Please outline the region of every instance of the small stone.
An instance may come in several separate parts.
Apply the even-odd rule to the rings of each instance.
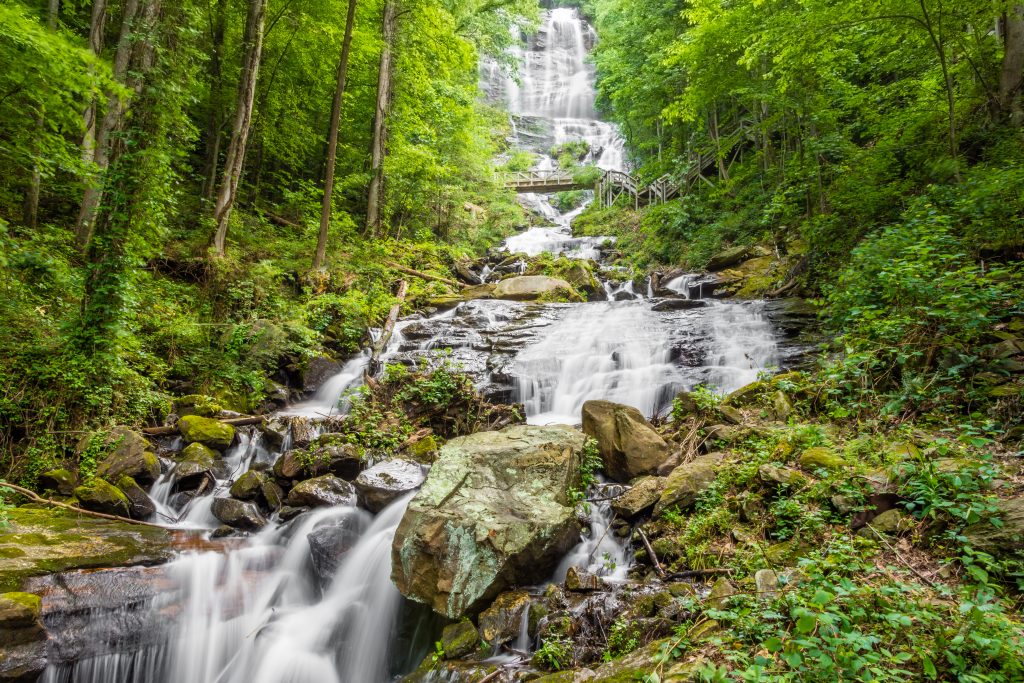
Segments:
[[[285,505],[278,510],[278,517],[283,522],[289,521],[304,513],[308,512],[310,508],[306,507],[296,507]]]
[[[840,456],[829,449],[824,447],[813,447],[802,452],[798,460],[800,466],[805,469],[810,470],[820,469],[831,470],[839,469],[847,465],[846,461]]]
[[[240,500],[251,501],[256,500],[260,495],[260,487],[267,476],[263,473],[250,470],[246,472],[233,483],[229,490],[231,496]]]
[[[684,509],[694,504],[701,493],[712,485],[715,479],[719,462],[724,458],[724,454],[716,452],[701,456],[688,463],[683,464],[678,467],[668,476],[665,487],[654,510],[656,516],[668,508],[674,506]]]
[[[739,425],[743,423],[744,419],[742,412],[736,408],[723,404],[718,407],[719,414],[728,422],[734,425]]]
[[[468,619],[457,623],[446,626],[442,632],[440,640],[444,659],[448,660],[459,659],[470,655],[477,649],[480,639],[476,628]]]
[[[590,592],[600,590],[601,584],[599,577],[593,574],[579,569],[574,566],[569,568],[564,583],[566,590],[573,592]]]
[[[761,569],[756,572],[754,577],[757,593],[763,595],[773,595],[777,590],[779,582],[778,576],[774,570],[768,569]]]
[[[356,477],[354,484],[365,507],[372,512],[379,512],[396,499],[419,488],[426,477],[421,466],[417,463],[404,460],[392,459],[380,463],[362,472]]]
[[[915,524],[913,518],[900,510],[896,509],[891,509],[885,511],[878,515],[869,523],[870,528],[865,527],[857,533],[867,538],[876,538],[870,529],[873,529],[882,534],[893,535],[904,533],[914,528]]]
[[[729,597],[735,595],[736,590],[732,583],[725,577],[721,577],[715,581],[709,594],[706,599],[707,604],[715,609],[723,609],[725,606]]]
[[[790,487],[802,484],[805,480],[804,475],[794,469],[772,463],[764,463],[758,469],[758,476],[761,481],[766,484]]]
[[[787,395],[781,391],[776,391],[772,396],[772,410],[776,419],[782,421],[786,420],[793,411],[793,406]]]
[[[222,423],[216,420],[196,415],[189,415],[180,418],[177,424],[179,431],[184,439],[190,443],[200,443],[211,448],[221,450],[228,448],[234,440],[235,430],[233,426]]]
[[[713,425],[707,428],[707,442],[712,443],[718,441],[728,444],[736,443],[747,437],[750,433],[750,430],[738,426],[722,425]]]
[[[722,401],[722,405],[737,407],[747,406],[757,402],[758,398],[766,388],[766,382],[759,380],[737,389],[726,396]]]

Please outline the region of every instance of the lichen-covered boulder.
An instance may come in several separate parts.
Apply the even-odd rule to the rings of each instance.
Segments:
[[[0,594],[0,681],[8,682],[35,681],[45,669],[47,660],[47,635],[44,629],[41,616],[41,598],[31,593],[13,592]]]
[[[495,286],[493,296],[498,299],[521,301],[530,301],[545,297],[571,296],[575,293],[570,283],[562,279],[538,275],[521,276],[504,279]]]
[[[125,474],[145,486],[154,482],[161,472],[159,460],[151,450],[151,446],[141,433],[119,426],[112,429],[104,435],[101,448],[106,453],[99,462],[96,471],[97,476],[110,481],[115,481]],[[83,438],[78,445],[79,458],[88,449],[94,446],[96,435]]]
[[[129,516],[134,519],[144,520],[152,515],[156,512],[156,505],[144,489],[131,477],[124,475],[118,479],[116,486],[129,499]]]
[[[637,482],[626,492],[611,501],[611,508],[618,516],[626,520],[630,520],[653,508],[660,498],[665,489],[668,480],[664,477],[645,477]]]
[[[380,463],[360,473],[354,482],[364,506],[372,512],[377,513],[396,499],[418,488],[423,482],[426,476],[419,464],[399,459],[392,459]]]
[[[130,514],[131,504],[126,495],[116,487],[103,479],[95,478],[90,482],[74,489],[74,494],[82,508],[91,511],[126,517]]]
[[[654,509],[654,514],[659,515],[666,509],[675,506],[685,510],[696,502],[698,495],[711,486],[715,479],[718,465],[724,457],[723,453],[716,452],[700,456],[690,462],[682,464],[673,470],[669,475],[659,499]]]
[[[582,427],[584,432],[597,440],[605,472],[613,479],[620,482],[627,482],[636,477],[653,473],[669,457],[669,446],[636,408],[601,400],[592,400],[585,403],[582,410]]]
[[[194,443],[189,445],[178,454],[178,463],[175,467],[172,474],[175,491],[196,491],[212,485],[215,480],[215,474],[221,466],[218,453],[212,449],[200,443]]]
[[[177,424],[179,431],[187,443],[200,443],[212,449],[223,450],[229,447],[234,440],[235,430],[233,426],[209,418],[196,415],[188,415],[180,418]]]
[[[774,463],[765,463],[758,467],[758,477],[762,483],[775,487],[782,486],[787,487],[799,485],[806,481],[805,477],[797,470]]]
[[[296,507],[306,506],[311,507],[334,506],[356,506],[358,499],[357,492],[352,484],[333,475],[323,475],[299,483],[290,491],[285,501],[288,505]]]
[[[255,531],[264,527],[267,521],[254,503],[242,501],[231,498],[216,498],[211,507],[212,514],[223,523],[234,528],[249,531]]]
[[[518,636],[531,602],[531,595],[525,591],[504,592],[497,597],[491,605],[479,615],[478,621],[481,638],[493,646],[497,646],[515,640]]]
[[[511,585],[527,585],[548,577],[560,557],[580,538],[574,508],[569,499],[568,488],[578,484],[580,459],[585,439],[581,432],[565,426],[513,426],[497,432],[482,432],[450,440],[442,449],[419,493],[412,499],[395,535],[392,556],[392,577],[399,590],[409,598],[429,605],[438,613],[453,619],[481,610],[488,602]]]
[[[75,487],[77,486],[77,478],[73,473],[66,469],[55,469],[46,472],[39,476],[39,488],[43,491],[52,491],[64,496],[71,496]]]

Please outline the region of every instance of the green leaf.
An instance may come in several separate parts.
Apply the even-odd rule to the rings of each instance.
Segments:
[[[799,633],[809,633],[813,631],[817,624],[817,617],[814,615],[806,615],[799,618],[796,622],[796,628]]]
[[[922,659],[922,667],[925,675],[929,678],[933,680],[937,677],[937,671],[935,666],[932,660],[929,657],[925,656]]]
[[[771,637],[764,642],[763,645],[765,649],[772,653],[776,653],[782,650],[783,646],[782,640],[777,637]]]

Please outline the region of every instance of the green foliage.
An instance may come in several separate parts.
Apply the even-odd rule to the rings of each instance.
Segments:
[[[607,640],[607,647],[603,656],[606,661],[625,655],[637,649],[641,643],[642,634],[638,625],[632,623],[628,620],[620,618],[614,621],[609,629]]]
[[[604,467],[597,441],[589,437],[585,443],[582,451],[579,469],[578,485],[569,487],[568,496],[570,503],[577,506],[582,505],[589,514],[589,503],[585,502],[589,488],[598,481],[598,473]]]
[[[571,667],[573,659],[573,644],[569,638],[562,636],[548,636],[543,638],[541,645],[534,654],[533,659],[534,663],[546,669],[553,671],[558,671]]]

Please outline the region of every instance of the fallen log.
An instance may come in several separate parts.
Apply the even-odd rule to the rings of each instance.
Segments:
[[[373,346],[370,361],[368,367],[368,371],[370,375],[374,375],[379,372],[380,356],[393,334],[394,328],[397,322],[400,312],[401,306],[404,301],[408,291],[408,284],[406,280],[401,280],[398,285],[397,300],[390,310],[387,320],[380,336]]]
[[[261,416],[244,416],[244,417],[221,419],[217,422],[234,426],[246,426],[260,424],[264,422],[265,418]],[[141,433],[151,436],[164,436],[178,434],[178,429],[176,426],[144,427]]]
[[[440,282],[456,288],[466,288],[468,285],[443,277],[432,275],[403,266],[390,261],[384,261],[383,264],[392,269],[408,275],[414,276],[424,280]]]
[[[640,537],[644,547],[652,562],[654,568],[659,577],[664,580],[666,576],[664,569],[661,566],[657,556],[650,543],[646,535],[641,528],[637,527],[635,528]]]
[[[28,489],[2,481],[0,481],[0,489],[5,488],[10,489],[28,498],[33,502],[37,503],[66,509],[85,516],[129,523],[139,525],[158,528],[167,528],[160,525],[110,514],[91,511],[64,503],[42,497]]]

